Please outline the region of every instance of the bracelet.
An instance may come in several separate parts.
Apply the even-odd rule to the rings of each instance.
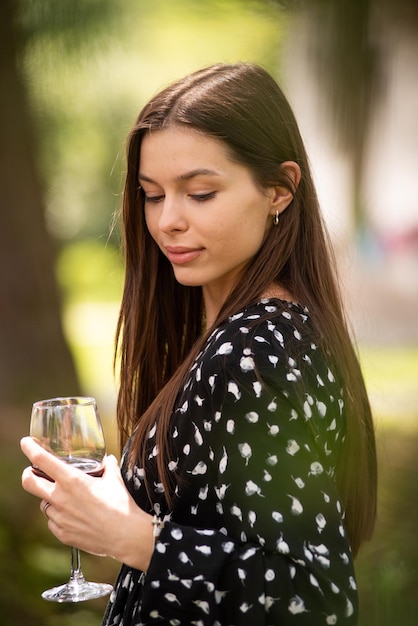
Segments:
[[[155,515],[154,516],[152,522],[151,522],[153,526],[153,548],[154,550],[156,541],[160,535],[162,530],[164,527],[164,522],[159,516]]]

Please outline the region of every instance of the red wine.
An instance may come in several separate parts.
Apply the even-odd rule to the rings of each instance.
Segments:
[[[99,477],[103,475],[104,469],[102,462],[94,459],[75,457],[58,457],[63,461],[77,468],[91,476],[95,477]],[[52,478],[50,477],[38,467],[32,465],[32,470],[36,475],[44,478],[52,482],[54,482]]]
[[[32,465],[32,471],[38,476],[46,479],[50,481],[51,482],[55,482],[53,479],[44,472],[37,467]]]

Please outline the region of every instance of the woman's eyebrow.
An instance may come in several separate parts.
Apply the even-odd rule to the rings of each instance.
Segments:
[[[188,180],[197,176],[203,175],[208,176],[219,176],[221,173],[214,170],[203,168],[192,170],[176,177],[175,180]],[[157,182],[144,174],[140,173],[138,175],[138,180],[153,183]]]
[[[179,176],[175,179],[180,180],[188,180],[192,178],[200,175],[213,176],[219,176],[221,173],[217,171],[204,168],[199,168],[201,169],[196,169]]]

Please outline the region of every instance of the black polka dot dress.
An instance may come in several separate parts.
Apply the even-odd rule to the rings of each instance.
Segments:
[[[344,398],[337,377],[314,336],[307,310],[298,305],[267,298],[238,312],[213,332],[194,363],[184,388],[179,393],[172,417],[171,433],[172,451],[168,467],[178,475],[172,509],[167,511],[156,467],[155,427],[150,432],[146,467],[127,468],[126,451],[121,464],[126,487],[141,508],[166,520],[146,574],[123,564],[104,618],[103,626],[179,625],[210,626],[309,626],[352,625],[357,623],[357,594],[351,552],[344,526],[344,514],[332,476],[344,439],[345,425]],[[148,498],[144,484],[145,473],[153,488],[152,501]]]

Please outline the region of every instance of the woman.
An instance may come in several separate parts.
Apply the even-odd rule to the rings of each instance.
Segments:
[[[28,439],[21,443],[27,456],[57,481],[51,484],[25,469],[23,487],[48,503],[49,528],[62,542],[119,559],[123,565],[104,618],[104,625],[171,624],[233,625],[356,624],[358,606],[353,559],[363,541],[372,535],[376,507],[376,456],[371,413],[360,369],[345,323],[332,260],[304,148],[293,114],[277,84],[263,69],[250,64],[216,65],[196,72],[162,91],[144,107],[129,137],[123,215],[126,256],[126,278],[118,328],[122,372],[117,413],[122,453],[121,476],[113,458],[109,459],[102,479],[93,479],[56,460]]]

